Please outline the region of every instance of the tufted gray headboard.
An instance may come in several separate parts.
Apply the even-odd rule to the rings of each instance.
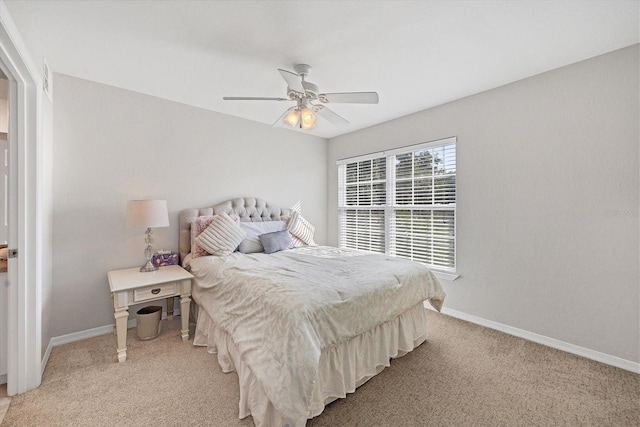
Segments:
[[[186,256],[191,250],[191,224],[198,216],[218,214],[222,212],[229,214],[235,213],[240,217],[240,221],[245,222],[254,222],[286,220],[290,215],[291,209],[278,207],[258,198],[246,198],[240,197],[219,204],[212,207],[187,209],[181,211],[179,217],[179,242],[180,262],[182,262]]]

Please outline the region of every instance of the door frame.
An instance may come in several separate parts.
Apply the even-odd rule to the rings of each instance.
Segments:
[[[0,0],[0,66],[9,80],[9,150],[10,154],[9,215],[9,248],[18,248],[18,256],[8,260],[8,274],[9,282],[7,308],[8,323],[7,336],[7,393],[11,396],[38,387],[42,376],[41,307],[42,272],[42,185],[41,181],[42,167],[42,147],[41,120],[42,102],[41,79],[5,4]]]

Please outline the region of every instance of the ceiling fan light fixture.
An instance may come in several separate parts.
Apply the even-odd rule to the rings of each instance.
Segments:
[[[379,98],[377,92],[353,92],[321,93],[317,85],[306,80],[311,68],[309,64],[298,64],[293,67],[295,72],[277,69],[287,85],[287,98],[267,97],[223,97],[224,100],[233,101],[291,101],[296,102],[296,106],[291,107],[284,111],[272,126],[279,127],[286,125],[304,130],[315,128],[316,115],[336,126],[343,127],[348,126],[349,122],[322,104],[345,103],[360,104],[378,104]],[[311,102],[320,102],[321,104],[315,104]]]
[[[298,123],[300,117],[300,113],[298,109],[294,108],[285,116],[284,121],[289,125],[294,128]]]
[[[303,108],[301,112],[301,125],[302,129],[310,129],[314,127],[315,123],[315,116],[313,112],[309,109],[307,108]]]

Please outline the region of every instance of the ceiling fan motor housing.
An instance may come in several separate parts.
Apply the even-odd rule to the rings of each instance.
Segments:
[[[312,83],[305,81],[301,82],[301,83],[305,91],[304,93],[299,92],[290,88],[286,88],[288,89],[287,93],[290,99],[294,100],[304,98],[313,99],[317,99],[318,97],[319,90],[318,86]]]
[[[307,95],[315,100],[318,96],[319,90],[318,86],[314,84],[307,81],[302,81],[302,84],[304,88]]]
[[[312,67],[310,65],[306,64],[296,64],[295,66],[294,64],[294,69],[295,73],[301,76],[307,76],[309,73]]]

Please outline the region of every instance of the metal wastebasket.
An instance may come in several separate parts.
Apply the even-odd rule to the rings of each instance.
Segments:
[[[140,340],[149,340],[155,338],[160,333],[162,308],[161,306],[147,306],[137,311],[136,316],[136,323],[137,335]]]

